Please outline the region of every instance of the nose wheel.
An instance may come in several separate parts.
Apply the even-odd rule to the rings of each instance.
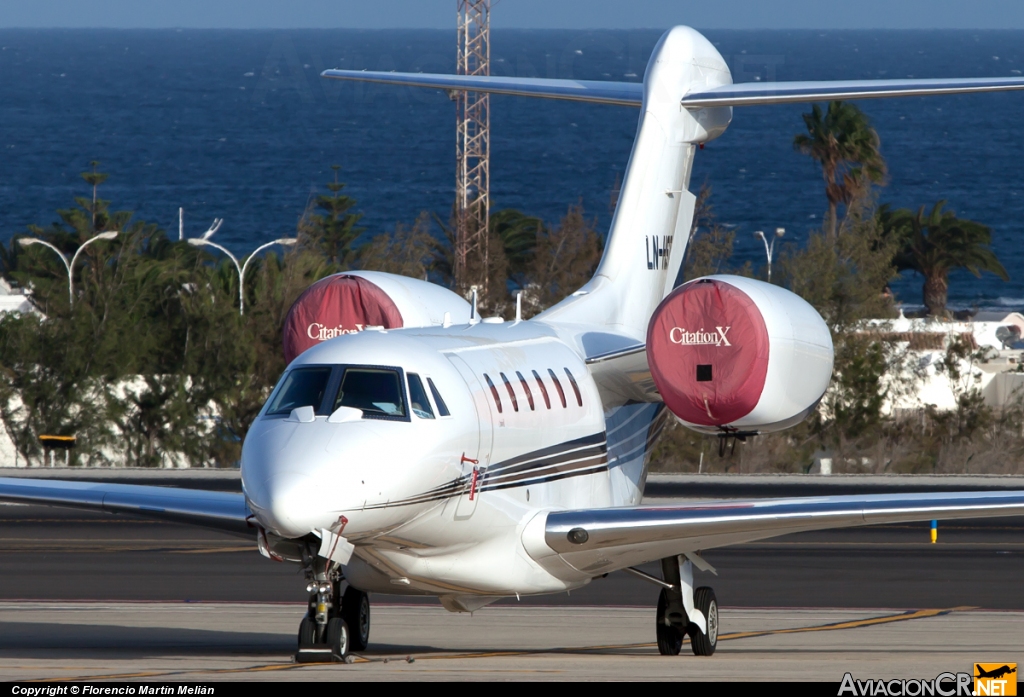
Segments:
[[[301,663],[326,662],[353,662],[351,651],[363,651],[368,645],[370,629],[370,604],[366,593],[346,583],[338,566],[322,564],[320,559],[312,558],[307,567],[309,601],[306,615],[299,624],[296,661]]]

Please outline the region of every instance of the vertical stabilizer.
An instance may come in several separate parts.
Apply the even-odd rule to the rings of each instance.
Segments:
[[[637,133],[603,255],[594,278],[576,293],[537,317],[551,323],[601,325],[643,341],[651,313],[674,285],[687,243],[694,213],[695,198],[688,188],[696,147],[722,134],[731,119],[731,107],[688,110],[679,102],[687,93],[733,83],[725,61],[711,43],[699,33],[685,26],[669,30],[656,45],[645,74],[643,106]]]

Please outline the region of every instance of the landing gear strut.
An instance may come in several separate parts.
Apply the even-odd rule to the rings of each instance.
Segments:
[[[709,587],[693,588],[692,563],[684,556],[662,559],[663,581],[670,587],[663,587],[659,596],[656,619],[656,633],[659,652],[663,655],[678,655],[681,650],[684,635],[689,635],[693,654],[700,656],[711,656],[717,647],[719,621],[717,603],[713,590]]]
[[[366,648],[369,640],[370,622],[370,608],[367,594],[349,585],[342,591],[345,580],[339,565],[316,555],[316,550],[307,550],[304,557],[309,599],[307,614],[299,624],[297,662],[352,662],[351,650],[360,651]]]

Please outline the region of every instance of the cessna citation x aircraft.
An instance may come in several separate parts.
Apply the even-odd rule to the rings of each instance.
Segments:
[[[776,285],[721,274],[678,284],[696,201],[688,186],[696,149],[726,131],[734,107],[809,101],[1022,90],[1023,78],[733,84],[724,58],[704,36],[689,27],[675,27],[664,34],[653,51],[642,84],[327,70],[325,78],[634,106],[640,109],[638,130],[602,260],[592,281],[531,321],[479,318],[474,307],[450,291],[420,280],[362,271],[326,278],[307,290],[289,315],[284,343],[290,364],[245,439],[241,462],[242,494],[94,483],[0,479],[2,500],[128,513],[230,531],[254,538],[260,552],[271,559],[301,564],[310,603],[298,630],[300,660],[327,660],[366,648],[371,629],[367,591],[437,596],[448,611],[471,612],[500,598],[572,591],[611,571],[628,571],[660,587],[655,629],[660,653],[678,655],[687,634],[694,654],[712,655],[719,635],[718,605],[710,587],[693,588],[693,568],[712,570],[701,551],[802,531],[908,521],[1024,515],[1024,491],[812,497],[641,506],[650,449],[669,417],[703,433],[737,437],[786,429],[814,411],[830,381],[834,353],[828,326],[807,302]],[[633,568],[660,559],[661,578]]]

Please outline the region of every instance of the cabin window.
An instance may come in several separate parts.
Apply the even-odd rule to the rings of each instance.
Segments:
[[[535,378],[538,385],[546,406],[550,411],[551,405],[550,398],[542,379],[535,369],[532,373]]]
[[[574,377],[571,373],[568,368],[563,368],[570,382],[573,389],[579,406],[582,407],[583,405],[581,391]]]
[[[567,408],[567,403],[563,388],[556,375],[552,369],[548,369],[549,374],[555,386],[561,401],[563,408]]]
[[[362,410],[366,418],[397,418],[408,420],[403,389],[399,371],[394,369],[354,367],[345,368],[338,394],[333,408],[344,406]]]
[[[332,371],[331,367],[312,367],[310,368],[297,368],[290,371],[283,378],[278,388],[272,396],[266,412],[267,415],[290,414],[293,409],[306,406],[312,406],[317,413],[321,412],[325,394]]]
[[[435,417],[425,390],[420,377],[416,374],[409,373],[408,376],[410,407],[411,411],[418,417],[422,419],[434,419]]]
[[[496,405],[499,414],[503,412],[500,396],[495,386],[490,378],[487,374],[484,374],[485,380],[490,390],[493,399]]]
[[[427,382],[435,402],[438,412],[441,417],[445,417],[450,416],[450,412],[435,385],[432,379],[428,377]]]
[[[500,375],[508,392],[515,412],[518,412],[518,402],[512,386],[510,382],[504,373],[500,373]]]
[[[533,395],[528,383],[520,371],[516,371],[516,374],[526,395],[531,411],[535,411],[535,405]]]

